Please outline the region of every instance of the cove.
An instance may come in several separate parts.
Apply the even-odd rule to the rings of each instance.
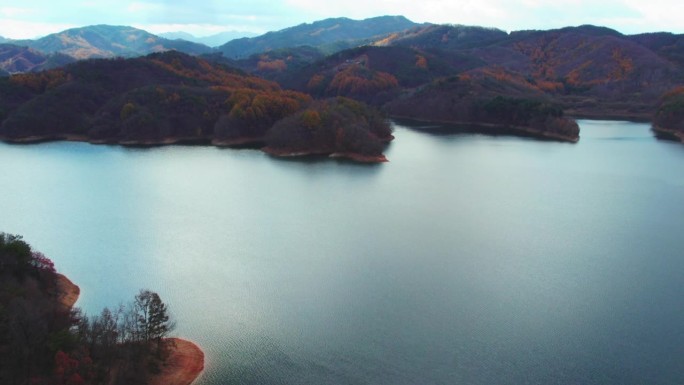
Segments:
[[[684,265],[681,236],[684,220],[684,145],[655,139],[648,124],[580,120],[581,140],[575,144],[539,141],[525,138],[458,133],[448,127],[395,124],[395,139],[385,153],[390,162],[382,165],[364,165],[320,159],[288,161],[275,159],[258,151],[182,146],[139,149],[65,142],[0,146],[0,231],[22,234],[31,244],[54,260],[59,270],[82,288],[78,305],[91,314],[129,299],[142,287],[159,292],[178,322],[177,334],[199,343],[206,355],[206,369],[196,384],[429,384],[452,383],[494,384],[547,383],[621,384],[684,383],[684,305],[682,301]]]

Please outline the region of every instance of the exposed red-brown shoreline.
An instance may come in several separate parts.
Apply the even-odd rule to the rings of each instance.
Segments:
[[[57,298],[60,305],[66,309],[72,308],[76,302],[80,294],[80,288],[62,274],[57,274],[57,278],[56,282],[57,286]]]
[[[189,385],[197,378],[204,368],[204,354],[198,346],[190,341],[178,338],[168,338],[171,347],[168,358],[161,367],[161,372],[152,376],[149,382],[150,385]],[[57,274],[57,298],[59,302],[64,308],[68,309],[74,306],[80,294],[80,288],[66,277],[62,274]]]
[[[189,385],[197,378],[204,368],[204,354],[200,348],[193,342],[177,338],[166,339],[172,347],[169,355],[165,362],[161,367],[161,373],[155,374],[149,382],[149,385]]]

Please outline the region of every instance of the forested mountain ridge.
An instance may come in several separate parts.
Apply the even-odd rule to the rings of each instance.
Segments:
[[[571,112],[578,115],[599,116],[649,117],[653,112],[657,98],[676,84],[684,83],[684,36],[665,33],[657,34],[625,35],[605,27],[586,25],[545,31],[517,31],[506,34],[500,31],[476,27],[452,26],[429,26],[417,28],[387,41],[377,44],[406,46],[432,53],[456,53],[481,60],[483,67],[497,67],[523,76]]]
[[[160,37],[143,30],[126,26],[94,25],[85,27],[69,29],[58,33],[48,35],[39,39],[25,42],[29,47],[47,53],[59,52],[73,57],[77,59],[102,58],[107,58],[119,56],[129,57],[146,55],[150,53],[174,49],[180,51],[191,54],[199,54],[211,52],[211,48],[201,44],[180,40],[172,40]]]
[[[226,57],[232,59],[241,59],[257,53],[267,52],[281,48],[290,48],[300,46],[310,46],[318,48],[324,52],[331,53],[346,48],[350,48],[369,43],[375,39],[382,38],[390,34],[402,31],[418,25],[402,16],[382,16],[361,20],[354,20],[346,18],[334,18],[322,20],[307,24],[307,23],[277,31],[269,32],[263,35],[252,38],[245,38],[233,40],[217,48]]]
[[[7,75],[14,73],[34,72],[59,67],[75,61],[72,57],[60,53],[50,54],[45,54],[39,51],[27,47],[23,47],[12,44],[0,44],[0,71],[5,71]]]

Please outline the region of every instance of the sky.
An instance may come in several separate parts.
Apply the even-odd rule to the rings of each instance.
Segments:
[[[228,30],[262,33],[331,17],[346,17],[357,19],[385,15],[402,15],[416,22],[445,23],[493,27],[508,31],[527,29],[548,29],[587,24],[606,26],[627,34],[661,31],[684,33],[684,1],[680,0],[407,0],[347,0],[343,1],[321,0],[168,0],[24,0],[20,1],[0,0],[0,36],[17,39],[38,37],[70,28],[96,24],[129,25],[155,33],[185,31],[201,37]]]

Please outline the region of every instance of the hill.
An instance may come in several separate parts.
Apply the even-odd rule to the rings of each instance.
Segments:
[[[298,47],[278,49],[263,53],[258,54],[254,54],[247,58],[236,60],[229,59],[219,53],[204,55],[201,56],[211,62],[222,64],[241,69],[246,72],[269,80],[278,82],[283,88],[295,88],[291,86],[293,77],[305,68],[314,63],[325,58],[325,55],[319,50],[313,47],[307,46],[298,46]]]
[[[131,59],[103,59],[80,61],[59,69],[33,74],[21,74],[0,80],[0,138],[13,142],[31,142],[61,139],[143,146],[176,143],[212,143],[223,146],[263,143],[269,131],[277,122],[306,108],[312,101],[309,95],[293,91],[284,91],[275,83],[249,75],[237,70],[174,51],[169,51]],[[364,110],[358,109],[347,115],[337,125],[355,125],[354,114],[365,114]]]
[[[43,53],[27,47],[23,47],[11,44],[0,44],[0,76],[4,70],[6,75],[15,73],[32,72],[54,68],[65,65],[74,61],[71,57],[58,53],[47,55]]]
[[[385,105],[386,110],[391,116],[456,124],[467,130],[494,134],[506,133],[572,142],[579,140],[579,126],[572,120],[564,117],[563,109],[552,101],[536,87],[521,76],[501,70],[476,69],[457,76],[436,80],[421,88],[407,91]]]
[[[423,25],[401,32],[392,34],[385,38],[374,42],[373,45],[384,46],[401,46],[418,48],[424,50],[429,50],[436,49],[444,51],[451,51],[477,47],[487,46],[500,41],[507,39],[509,35],[505,32],[497,29],[473,26],[455,25]]]
[[[327,19],[308,24],[303,24],[278,31],[270,32],[257,37],[237,39],[220,46],[218,50],[223,53],[226,58],[237,59],[245,58],[253,54],[265,52],[281,48],[288,48],[300,46],[312,46],[329,53],[356,46],[375,40],[382,36],[408,29],[418,25],[402,16],[383,16],[360,20],[354,20],[346,18],[335,18]]]
[[[285,87],[307,92],[319,97],[345,96],[379,105],[392,98],[393,92],[403,88],[411,88],[420,86],[440,77],[444,77],[482,66],[484,63],[476,57],[457,53],[445,52],[434,53],[401,46],[364,46],[339,52],[281,77],[280,83]]]
[[[477,27],[451,26],[421,26],[374,43],[385,46],[406,46],[443,56],[447,53],[456,53],[477,58],[482,62],[482,67],[499,67],[518,74],[528,79],[574,115],[596,117],[648,118],[652,113],[659,95],[671,88],[673,83],[678,84],[684,82],[684,67],[681,63],[684,56],[684,39],[677,35],[667,34],[651,34],[627,36],[608,28],[588,25],[544,31],[517,31],[507,34],[501,31]]]
[[[194,55],[211,52],[211,48],[203,45],[182,40],[172,40],[159,37],[143,30],[125,26],[96,25],[79,28],[69,29],[58,33],[52,34],[36,40],[25,42],[28,46],[36,50],[47,53],[59,52],[70,56],[76,59],[105,58],[120,56],[127,57],[142,56],[150,53],[171,50],[175,50]]]

